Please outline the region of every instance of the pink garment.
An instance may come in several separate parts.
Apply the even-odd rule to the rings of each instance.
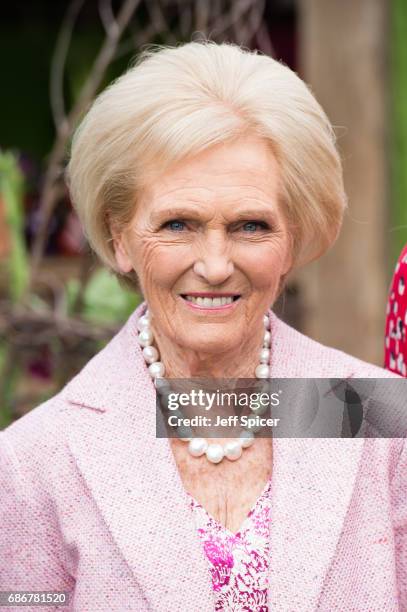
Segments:
[[[145,305],[141,304],[122,329],[60,393],[0,432],[0,590],[66,590],[71,592],[70,610],[77,612],[178,612],[213,612],[215,604],[211,576],[184,489],[168,439],[156,439],[155,391],[137,341],[137,320]],[[407,609],[407,447],[404,439],[275,439],[273,448],[272,519],[270,523],[268,607],[274,612],[403,612]],[[321,345],[293,330],[270,312],[272,341],[270,363],[272,377],[397,377],[392,373]],[[26,606],[24,611],[49,612],[49,608]]]
[[[407,244],[402,252],[396,265],[389,293],[386,314],[385,339],[385,367],[390,370],[407,378],[407,291],[406,287],[407,281]]]
[[[231,612],[235,610],[246,610],[252,612],[268,612],[267,599],[269,561],[268,541],[269,537],[269,526],[271,518],[271,478],[264,488],[261,494],[241,525],[237,533],[233,533],[218,522],[190,495],[190,503],[198,533],[209,565],[215,597],[215,611]]]

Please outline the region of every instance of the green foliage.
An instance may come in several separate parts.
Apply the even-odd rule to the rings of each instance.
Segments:
[[[28,257],[24,237],[24,208],[23,203],[24,181],[15,156],[10,152],[0,152],[0,197],[4,206],[6,223],[9,230],[10,242],[10,252],[6,261],[8,293],[8,297],[14,304],[18,302],[26,289],[28,281]],[[0,344],[0,395],[1,399],[0,412],[0,428],[7,426],[12,418],[13,400],[16,386],[21,376],[21,368],[14,358],[12,348],[3,340]]]
[[[0,430],[9,425],[13,419],[13,409],[15,393],[15,389],[22,374],[21,367],[12,359],[11,350],[4,342],[0,344],[0,381],[1,393],[0,416]]]
[[[92,276],[86,286],[82,299],[82,305],[79,313],[87,320],[96,324],[119,324],[124,322],[141,301],[140,295],[125,289],[121,286],[115,276],[105,269],[99,269]],[[67,313],[71,313],[76,302],[80,288],[79,283],[75,278],[68,282],[66,290],[67,309]]]
[[[407,4],[405,0],[392,0],[391,7],[391,30],[390,34],[391,54],[391,78],[392,100],[391,104],[392,154],[392,177],[391,181],[392,201],[392,258],[395,260],[402,248],[407,242],[407,47],[406,43],[407,33]]]
[[[90,325],[98,325],[105,326],[109,329],[120,326],[128,317],[142,300],[141,296],[122,287],[115,276],[105,269],[98,269],[91,276],[83,291],[77,279],[70,279],[65,286],[65,316],[78,316],[88,321]],[[29,258],[25,242],[24,229],[24,212],[23,199],[24,181],[16,158],[11,152],[0,152],[0,196],[5,206],[6,222],[10,236],[10,252],[6,260],[7,273],[6,296],[13,304],[17,304],[26,291],[29,278]],[[0,429],[6,427],[14,418],[17,388],[24,375],[24,355],[18,353],[18,349],[6,339],[0,341]],[[31,311],[52,319],[51,304],[45,299],[31,291],[27,296],[27,304]],[[64,349],[64,344],[56,334],[51,347],[54,354],[59,355]],[[65,367],[60,367],[55,373],[55,382],[61,387],[66,381]],[[94,341],[90,349],[95,353],[102,348],[104,341]],[[41,401],[33,397],[33,403],[37,404]]]
[[[10,254],[7,261],[8,273],[9,297],[14,303],[18,302],[27,287],[28,277],[28,258],[24,235],[24,214],[23,197],[24,181],[16,158],[11,152],[0,152],[0,195],[5,207],[6,222],[9,228],[11,243]]]

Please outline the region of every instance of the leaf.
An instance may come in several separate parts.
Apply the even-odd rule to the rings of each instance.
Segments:
[[[10,232],[11,246],[10,253],[8,258],[9,294],[11,299],[14,303],[18,302],[25,290],[27,285],[29,276],[28,271],[28,257],[24,234],[24,215],[23,196],[24,180],[16,158],[11,152],[0,152],[0,195],[5,207],[6,222]]]
[[[102,268],[95,272],[92,276],[85,289],[83,301],[83,316],[88,320],[97,323],[123,323],[130,315],[136,307],[142,300],[141,296],[135,292],[126,289],[121,286],[117,278],[107,270]]]
[[[73,314],[74,307],[80,290],[80,283],[78,279],[74,278],[69,280],[68,281],[65,286],[65,311],[68,316]]]
[[[22,375],[22,370],[18,363],[11,361],[10,349],[4,341],[0,345],[0,430],[6,427],[12,422],[14,417],[13,412],[13,403],[16,387]]]

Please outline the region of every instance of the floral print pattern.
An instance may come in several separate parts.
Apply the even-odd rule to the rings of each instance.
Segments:
[[[199,537],[202,543],[204,552],[209,564],[213,587],[216,596],[215,611],[232,612],[268,612],[267,599],[269,552],[269,527],[271,515],[271,480],[269,480],[254,506],[247,516],[236,534],[232,532],[218,522],[189,494],[190,506],[193,511]]]
[[[390,370],[404,377],[407,377],[407,269],[407,246],[402,252],[396,267],[389,295],[387,310],[385,340],[385,367]]]

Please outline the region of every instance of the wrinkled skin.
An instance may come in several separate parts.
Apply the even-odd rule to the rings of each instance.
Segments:
[[[150,184],[143,192],[130,225],[114,239],[117,264],[124,273],[135,270],[151,313],[155,341],[168,376],[181,378],[194,376],[215,377],[253,377],[264,333],[263,316],[277,296],[281,281],[291,267],[291,240],[278,199],[280,175],[277,161],[264,140],[254,136],[244,136],[232,142],[217,145],[174,165]],[[195,311],[187,306],[181,294],[200,292],[237,292],[241,297],[233,310],[218,313]]]

